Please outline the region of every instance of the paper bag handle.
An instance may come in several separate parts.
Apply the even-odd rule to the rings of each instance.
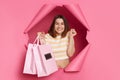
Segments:
[[[39,34],[34,41],[33,43],[35,44],[37,41],[38,46],[40,43],[42,45],[46,43],[47,42],[43,39],[39,37],[41,36]]]

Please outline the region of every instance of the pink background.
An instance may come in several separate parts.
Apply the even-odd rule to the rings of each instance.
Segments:
[[[120,24],[120,17],[119,4],[120,2],[116,0],[110,0],[112,1],[106,0],[107,1],[103,0],[98,1],[94,0],[90,1],[91,0],[68,0],[64,1],[58,0],[55,1],[51,0],[23,0],[15,1],[17,0],[0,0],[0,37],[1,35],[0,44],[0,80],[34,80],[59,80],[57,79],[66,80],[120,80],[120,62],[119,64],[120,58],[119,59],[120,53],[120,48],[119,50],[120,44],[120,38],[118,34],[120,34],[119,28]],[[49,77],[45,78],[36,78],[35,76],[25,75],[22,74],[25,56],[25,49],[24,45],[27,41],[26,37],[23,33],[24,31],[38,11],[42,4],[48,2],[52,4],[61,4],[79,3],[84,14],[90,26],[90,30],[88,33],[87,38],[89,38],[89,42],[91,45],[89,52],[87,56],[84,64],[81,70],[82,71],[75,74],[73,73],[63,73],[62,70],[59,71]]]

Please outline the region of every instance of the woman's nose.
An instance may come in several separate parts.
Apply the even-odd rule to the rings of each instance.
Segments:
[[[61,24],[59,24],[58,27],[61,27]]]

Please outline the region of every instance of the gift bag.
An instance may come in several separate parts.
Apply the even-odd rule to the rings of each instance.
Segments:
[[[38,78],[39,77],[47,76],[57,71],[58,70],[54,56],[52,52],[52,49],[50,45],[46,45],[39,41],[43,41],[44,40],[40,40],[39,37],[37,37],[34,42],[33,44],[29,43],[26,55],[25,63],[23,73],[32,74],[37,74]],[[41,45],[39,44],[42,43]],[[36,42],[38,43],[35,43]]]
[[[49,45],[41,44],[40,46],[39,42],[43,41],[39,39],[37,39],[37,45],[33,47],[33,50],[35,61],[37,72],[37,76],[40,77],[47,76],[57,71],[58,70],[54,56],[52,50],[51,46]]]
[[[28,49],[27,49],[25,61],[23,73],[28,74],[36,74],[37,73],[36,70],[35,61],[33,51],[34,44],[29,43],[28,45]]]

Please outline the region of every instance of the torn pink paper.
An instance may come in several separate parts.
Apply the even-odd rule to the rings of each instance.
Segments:
[[[87,22],[81,10],[79,5],[77,4],[73,4],[69,5],[64,5],[76,18],[80,21],[81,21],[84,26],[85,24],[85,26],[89,31],[89,27]]]
[[[82,66],[84,61],[89,49],[90,45],[89,43],[79,54],[75,57],[65,69],[65,72],[75,72],[80,71],[80,70]]]
[[[87,56],[87,51],[90,46],[88,43],[87,45],[81,52],[77,52],[80,53],[74,58],[73,59],[70,63],[65,69],[66,72],[73,72],[80,71],[81,68],[84,62],[85,58],[86,54]],[[53,4],[46,4],[41,7],[43,8],[40,8],[39,13],[38,11],[37,16],[36,14],[33,20],[32,20],[29,26],[25,29],[24,33],[28,33],[34,26],[46,16],[55,8],[58,7],[57,5]],[[77,4],[69,4],[71,5],[68,4],[67,5],[63,5],[59,6],[62,8],[66,8],[69,12],[73,14],[73,16],[75,16],[79,21],[80,22],[85,26],[87,30],[91,30],[90,29],[86,20],[81,10],[79,5]],[[79,49],[78,45],[77,48],[78,49]],[[82,26],[77,26],[80,27]]]
[[[51,11],[56,7],[58,6],[56,5],[52,4],[54,5],[50,4],[44,4],[42,7],[42,9],[41,7],[39,11],[30,24],[25,30],[24,32],[27,33],[33,26],[34,28],[34,25],[40,21],[41,19],[42,21],[42,17],[43,18]],[[77,19],[83,23],[84,26],[85,24],[85,26],[89,31],[89,27],[87,22],[81,10],[79,5],[77,4],[72,4],[68,5],[62,5],[69,10]]]

